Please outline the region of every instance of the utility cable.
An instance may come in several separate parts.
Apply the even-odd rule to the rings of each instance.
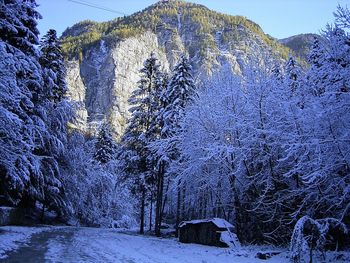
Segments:
[[[67,1],[82,5],[83,5],[97,9],[98,9],[114,13],[125,16],[127,16],[128,15],[122,12],[105,7],[96,5],[92,3],[86,1],[78,0],[67,0]]]

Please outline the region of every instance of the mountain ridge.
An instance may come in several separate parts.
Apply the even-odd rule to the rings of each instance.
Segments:
[[[197,24],[197,30],[201,33],[214,33],[211,31],[217,31],[223,28],[226,29],[243,26],[261,37],[266,44],[279,51],[284,59],[288,59],[289,54],[294,52],[282,45],[275,39],[267,34],[265,34],[259,25],[251,20],[243,16],[234,16],[225,14],[211,10],[203,5],[177,0],[170,1],[160,1],[142,10],[131,15],[117,18],[107,22],[96,22],[89,20],[82,21],[65,30],[61,36],[64,54],[69,57],[78,56],[80,52],[97,42],[103,39],[108,42],[112,39],[123,39],[141,34],[148,30],[157,34],[157,29],[163,25],[168,26],[179,20],[178,16],[185,17],[191,17],[192,22]],[[234,37],[235,32],[224,32],[223,39]],[[78,37],[78,39],[73,38]]]

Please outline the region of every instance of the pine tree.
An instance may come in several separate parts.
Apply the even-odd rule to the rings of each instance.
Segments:
[[[156,141],[157,139],[161,138],[161,132],[164,125],[164,121],[163,116],[165,108],[167,104],[167,100],[166,93],[168,82],[168,74],[161,70],[155,79],[154,88],[151,94],[152,101],[151,106],[152,118],[150,122],[150,140]]]
[[[60,160],[65,151],[65,147],[67,140],[67,123],[71,116],[71,107],[66,98],[67,85],[65,81],[65,68],[62,54],[59,42],[57,38],[55,30],[49,30],[40,43],[40,56],[39,61],[41,65],[44,83],[44,87],[38,95],[39,99],[35,104],[35,112],[45,124],[45,131],[37,146],[36,153],[41,158],[41,165],[40,170],[43,175],[44,181],[44,194],[42,200],[43,206],[42,210],[44,214],[45,207],[54,210],[60,215],[67,213],[67,205],[65,200],[61,177]]]
[[[43,194],[42,190],[43,178],[39,171],[40,159],[35,153],[37,141],[41,139],[46,127],[41,119],[36,115],[34,105],[39,99],[38,93],[42,90],[43,85],[40,66],[38,62],[38,53],[35,47],[38,43],[38,33],[36,19],[40,18],[39,13],[35,11],[36,3],[32,0],[25,1],[11,0],[6,1],[0,0],[0,106],[0,146],[1,150],[0,167],[0,194],[4,194],[9,203],[18,204],[21,200],[23,205],[33,205],[36,199],[42,198]]]
[[[286,73],[285,74],[286,77],[285,82],[290,88],[291,93],[294,94],[299,91],[301,85],[301,81],[302,71],[296,60],[292,57],[291,56],[286,64],[285,69]]]
[[[156,236],[160,236],[160,232],[163,214],[164,202],[163,198],[164,194],[164,185],[166,165],[166,160],[164,160],[164,156],[159,152],[158,143],[162,137],[161,130],[163,129],[164,125],[163,113],[167,104],[166,96],[166,91],[168,80],[168,75],[165,73],[159,73],[155,82],[155,87],[152,93],[152,99],[153,103],[151,104],[153,115],[150,127],[150,138],[148,146],[151,154],[149,154],[148,161],[153,169],[155,175],[156,189],[155,193],[156,197],[156,203],[155,226],[155,232]]]
[[[94,157],[98,162],[103,164],[107,163],[111,160],[114,159],[116,153],[117,147],[115,142],[112,136],[111,131],[110,125],[107,123],[103,123],[101,126],[95,146],[95,153]]]
[[[327,71],[324,71],[324,66],[326,62],[326,51],[323,44],[322,44],[318,38],[315,38],[311,48],[308,60],[311,66],[307,76],[308,84],[312,94],[318,96],[320,96],[325,90],[324,82],[326,78]]]
[[[37,24],[36,20],[41,18],[41,16],[35,9],[37,6],[35,0],[0,0],[0,40],[5,42],[10,46],[14,47],[20,50],[27,55],[37,55],[37,50],[35,46],[39,41],[38,36],[39,32],[37,28]]]
[[[160,145],[160,152],[163,160],[170,161],[168,160],[177,161],[181,160],[177,146],[178,142],[177,136],[181,133],[181,121],[185,113],[185,107],[188,106],[195,94],[195,86],[193,78],[191,74],[192,69],[188,59],[184,56],[182,56],[179,62],[175,67],[173,71],[172,76],[169,81],[165,95],[166,104],[162,113],[162,117],[164,122],[161,132],[162,138]],[[176,225],[179,226],[181,215],[181,208],[180,206],[181,200],[184,196],[184,190],[181,185],[181,181],[178,181],[177,190],[177,208]]]
[[[140,70],[141,76],[138,87],[132,94],[129,100],[131,106],[130,111],[132,116],[128,123],[128,126],[122,139],[122,154],[121,158],[125,160],[128,173],[132,175],[134,192],[140,197],[140,233],[144,233],[144,214],[147,188],[154,183],[153,170],[149,162],[149,158],[150,152],[148,146],[151,136],[152,138],[151,123],[154,119],[153,114],[154,114],[153,99],[154,91],[159,74],[160,74],[158,61],[153,52],[150,57],[144,63],[144,67]]]
[[[179,131],[180,127],[180,121],[184,114],[185,107],[188,105],[195,93],[195,86],[193,78],[191,74],[192,69],[188,59],[184,56],[182,56],[179,63],[174,67],[173,74],[169,82],[165,96],[166,97],[167,105],[165,109],[163,114],[164,122],[164,126],[161,132],[170,137],[174,135]]]
[[[44,37],[42,38],[40,48],[41,53],[40,62],[45,71],[46,82],[46,86],[51,86],[45,90],[49,93],[45,95],[52,101],[57,103],[63,101],[67,90],[67,85],[65,79],[66,72],[65,69],[64,60],[60,44],[56,34],[56,30],[50,29]]]

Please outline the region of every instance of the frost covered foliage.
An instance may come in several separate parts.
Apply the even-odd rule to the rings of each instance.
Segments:
[[[26,7],[14,2],[10,5],[1,0],[0,39],[0,60],[1,58],[0,89],[0,108],[1,133],[0,140],[1,146],[0,172],[1,178],[0,182],[1,191],[10,202],[17,203],[24,194],[27,188],[29,193],[36,193],[35,188],[30,185],[30,177],[35,165],[35,157],[32,155],[31,150],[34,144],[33,139],[33,128],[38,128],[33,125],[31,127],[25,124],[33,124],[31,113],[33,107],[31,91],[26,84],[27,81],[25,76],[34,72],[37,77],[36,81],[41,82],[40,75],[38,74],[39,66],[25,55],[29,54],[32,55],[34,44],[37,44],[37,37],[30,42],[30,37],[27,33],[24,38],[27,42],[26,46],[16,42],[14,38],[18,31],[12,21],[15,20],[14,13],[19,12],[24,13]],[[22,19],[17,19],[17,26],[20,30],[25,32],[27,30],[23,16]],[[37,29],[32,27],[28,30],[29,34],[36,36],[37,31],[29,31]]]
[[[253,67],[248,70],[245,79],[233,76],[230,69],[226,69],[214,76],[213,81],[207,83],[192,106],[188,108],[183,123],[182,132],[179,146],[183,161],[180,166],[181,172],[178,177],[183,181],[187,192],[184,199],[187,217],[192,217],[198,213],[203,217],[220,216],[231,220],[235,220],[237,233],[242,241],[265,240],[285,237],[279,220],[286,220],[283,215],[287,213],[285,206],[291,201],[288,191],[292,189],[293,184],[289,178],[282,178],[283,172],[287,173],[293,161],[286,158],[289,136],[294,135],[295,131],[289,109],[290,104],[289,93],[282,89],[281,81],[267,68],[263,70],[257,67]],[[262,230],[265,224],[265,230],[274,229],[276,235],[267,236]]]
[[[0,123],[0,146],[1,150],[0,167],[0,174],[1,178],[0,183],[0,192],[12,203],[18,203],[25,194],[34,197],[40,195],[38,188],[42,181],[35,174],[37,171],[38,158],[33,154],[33,149],[35,145],[34,139],[36,135],[41,133],[41,128],[36,125],[33,115],[33,108],[32,95],[27,84],[37,81],[41,82],[41,76],[37,75],[39,66],[21,51],[9,45],[4,42],[0,42]],[[29,79],[28,75],[37,76],[37,79]]]
[[[116,222],[123,222],[123,227],[131,227],[134,223],[135,217],[134,213],[135,209],[135,202],[128,189],[123,182],[122,175],[118,169],[118,165],[112,160],[102,165],[94,160],[94,150],[95,140],[86,140],[80,133],[74,133],[70,135],[68,146],[65,157],[65,166],[63,170],[63,183],[67,200],[69,203],[72,214],[82,225],[110,227],[116,226]]]
[[[1,147],[0,170],[0,191],[11,204],[18,204],[21,200],[31,204],[35,200],[39,199],[43,200],[44,192],[44,179],[41,172],[42,158],[36,152],[42,141],[47,129],[43,119],[36,111],[36,104],[43,89],[42,71],[38,61],[38,52],[35,46],[38,44],[36,21],[40,16],[35,10],[36,5],[34,1],[2,1],[0,3],[0,81],[1,85],[0,108],[1,121],[0,143]]]
[[[311,219],[307,221],[317,229],[319,223],[324,231],[325,224],[338,221],[345,231],[350,226],[350,171],[349,167],[350,149],[349,133],[350,129],[350,89],[350,38],[348,33],[350,16],[348,10],[339,8],[335,26],[330,26],[325,30],[323,42],[316,40],[310,55],[310,68],[305,72],[300,68],[294,59],[290,58],[282,70],[270,62],[253,62],[245,71],[244,77],[234,77],[230,69],[224,69],[204,85],[194,103],[187,108],[180,132],[178,147],[182,162],[172,164],[172,170],[178,170],[177,180],[181,180],[185,189],[181,207],[185,218],[195,218],[221,216],[235,222],[238,236],[241,240],[249,242],[288,243],[292,234],[294,224],[302,217],[306,215]],[[325,247],[334,249],[336,242],[343,249],[348,242],[339,235],[332,235],[333,244]],[[293,244],[297,242],[294,237],[299,230],[295,229],[293,237]],[[319,238],[331,238],[322,234]],[[314,250],[319,247],[309,244]],[[261,63],[267,66],[261,68]],[[319,219],[313,222],[311,218]],[[300,227],[300,220],[296,227]]]
[[[350,24],[343,23],[350,20],[350,15],[348,10],[339,7],[335,26],[329,26],[324,33],[325,40],[322,44],[316,42],[310,56],[311,68],[307,74],[311,81],[307,81],[307,87],[312,95],[308,97],[307,107],[305,107],[305,115],[301,119],[305,141],[311,158],[303,162],[305,173],[303,177],[307,187],[303,202],[297,212],[304,210],[309,211],[309,215],[315,218],[333,216],[349,224],[350,220],[349,208],[350,196],[350,144],[349,140],[350,122],[350,81],[349,77],[350,69],[350,37],[348,31]]]
[[[65,81],[65,68],[59,42],[57,38],[55,30],[49,30],[40,43],[40,56],[39,61],[42,67],[43,85],[43,90],[39,95],[39,99],[35,106],[37,113],[46,124],[46,132],[42,138],[40,147],[37,147],[36,152],[41,155],[42,163],[41,170],[43,174],[44,182],[44,194],[42,202],[44,210],[46,205],[49,209],[54,210],[60,214],[67,214],[64,192],[61,181],[60,166],[60,159],[64,154],[67,141],[67,122],[72,118],[72,110],[71,106],[65,97],[67,89],[67,85]]]
[[[66,215],[66,204],[61,180],[59,159],[63,156],[66,140],[66,124],[71,116],[70,106],[64,97],[66,89],[65,76],[65,70],[59,44],[54,29],[45,36],[38,49],[38,33],[36,20],[41,16],[35,11],[36,5],[35,0],[25,0],[21,1],[9,0],[0,2],[0,61],[1,102],[0,115],[1,129],[0,194],[4,196],[9,204],[34,208],[37,202],[42,204],[43,211],[47,208],[54,211],[59,215]]]

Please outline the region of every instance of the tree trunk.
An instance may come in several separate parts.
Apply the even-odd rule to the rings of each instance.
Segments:
[[[160,208],[159,205],[160,189],[160,179],[159,170],[158,172],[157,185],[156,202],[156,206],[155,223],[155,235],[159,237],[160,236],[159,221],[159,212]]]
[[[178,229],[180,222],[180,218],[181,214],[180,216],[181,204],[181,188],[180,190],[181,181],[179,181],[177,187],[177,203],[176,220],[176,237],[178,237]]]
[[[182,190],[183,190],[182,197],[182,205],[180,213],[180,217],[181,221],[185,219],[185,201],[186,191],[186,187],[187,186],[183,185]]]
[[[161,234],[161,226],[162,216],[163,208],[162,210],[163,196],[164,176],[164,166],[162,161],[159,166],[158,174],[157,187],[157,191],[156,210],[156,220],[155,233],[158,238]]]
[[[149,230],[151,233],[152,229],[152,219],[153,205],[153,197],[151,192],[151,202],[150,211],[149,226]]]
[[[40,219],[42,223],[44,222],[45,210],[45,204],[42,204],[41,217],[41,219]]]
[[[145,190],[143,187],[142,191],[141,202],[140,221],[140,229],[139,233],[142,234],[144,234],[144,223],[145,207]]]
[[[162,164],[161,176],[160,183],[160,189],[159,206],[159,235],[160,237],[160,232],[163,216],[163,199],[164,177],[164,168]]]
[[[162,206],[162,216],[164,215],[165,207],[167,200],[168,195],[166,194],[165,193],[164,199]],[[169,180],[168,180],[165,192],[166,193],[168,192],[169,188]],[[163,180],[164,182],[164,179]],[[164,196],[164,193],[163,194]]]

